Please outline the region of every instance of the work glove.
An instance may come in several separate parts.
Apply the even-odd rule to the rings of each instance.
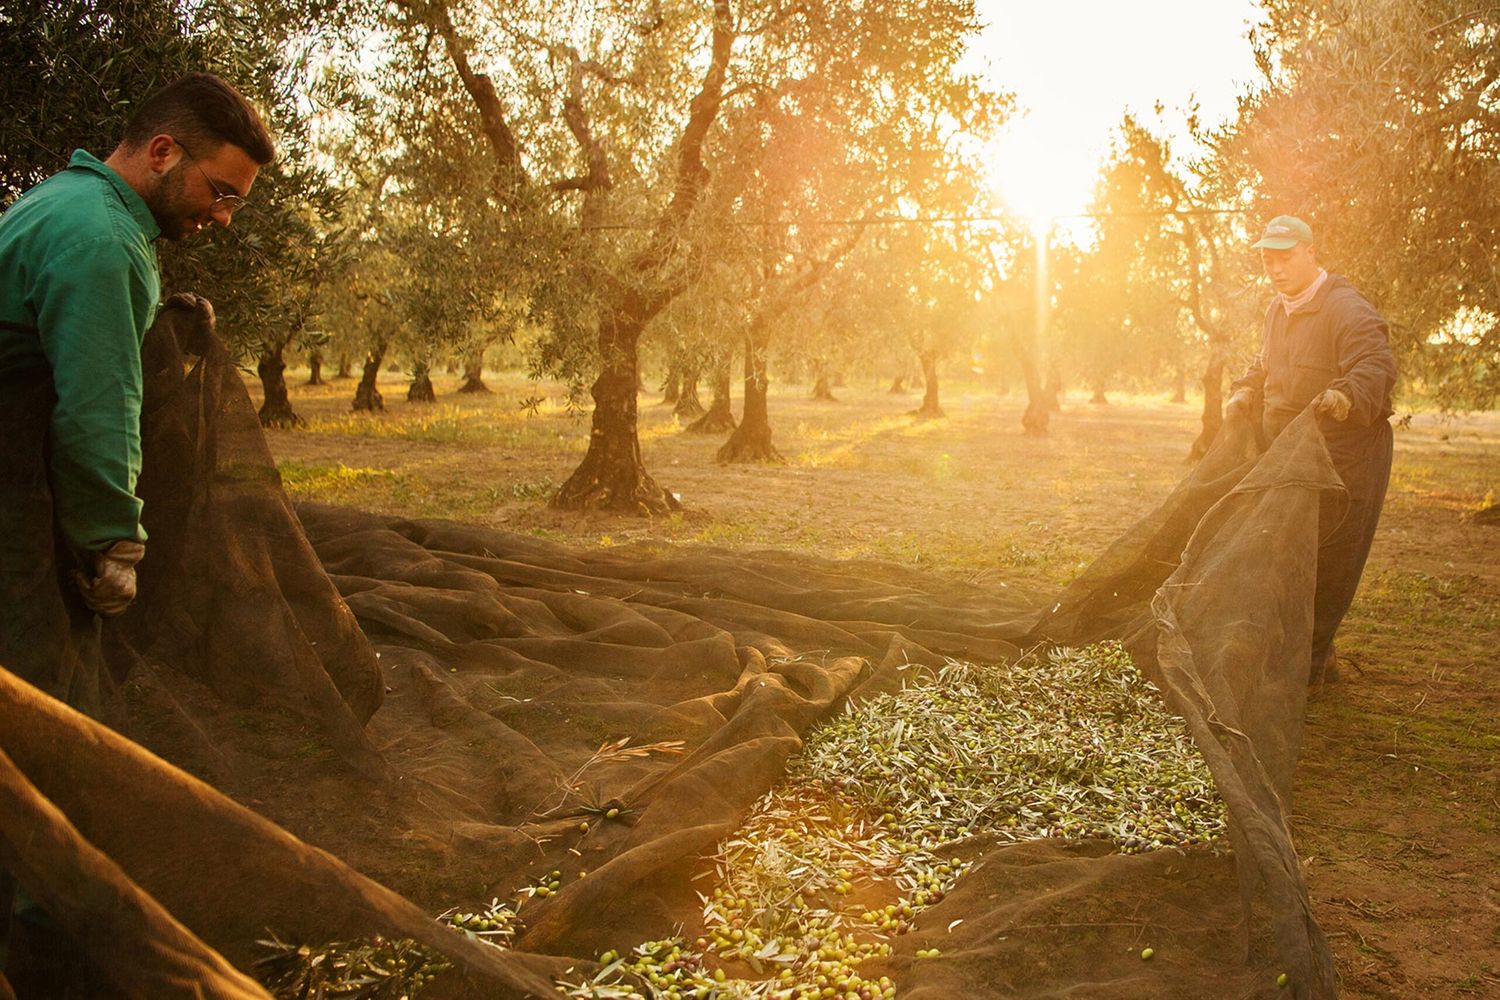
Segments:
[[[80,571],[75,573],[75,580],[85,604],[93,611],[105,617],[114,617],[123,613],[136,596],[136,566],[146,553],[142,542],[131,540],[118,540],[104,550],[93,553],[93,578]]]
[[[1337,389],[1327,388],[1313,400],[1313,405],[1317,413],[1330,415],[1336,421],[1343,422],[1348,418],[1352,405],[1352,400],[1346,393]]]
[[[1249,420],[1252,410],[1254,394],[1249,388],[1242,388],[1235,391],[1229,398],[1224,407],[1224,417],[1227,420],[1237,416]]]

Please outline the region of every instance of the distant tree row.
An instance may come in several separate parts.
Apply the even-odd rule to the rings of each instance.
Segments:
[[[587,455],[553,500],[558,506],[658,513],[677,505],[641,458],[636,412],[648,365],[688,431],[725,434],[720,461],[776,460],[768,391],[773,359],[829,396],[840,373],[882,373],[898,391],[919,373],[925,396],[913,416],[939,418],[943,359],[1018,373],[1028,395],[1024,430],[1044,434],[1064,383],[1082,387],[1101,403],[1113,388],[1202,389],[1201,453],[1218,430],[1224,384],[1256,348],[1266,294],[1249,243],[1267,216],[1291,211],[1314,225],[1324,262],[1354,279],[1388,316],[1409,392],[1453,408],[1491,406],[1500,387],[1500,129],[1500,13],[1450,0],[1267,0],[1252,40],[1262,75],[1226,126],[1194,126],[1189,158],[1146,120],[1127,116],[1097,183],[1092,238],[1074,246],[996,217],[976,154],[1013,105],[960,67],[978,20],[969,0],[787,4],[777,0],[628,0],[624,3],[446,0],[333,5],[319,0],[57,0],[0,18],[6,118],[0,121],[0,207],[62,163],[75,145],[105,153],[134,100],[190,68],[222,71],[265,106],[284,148],[231,231],[163,255],[170,287],[197,289],[217,301],[221,330],[263,380],[266,424],[297,425],[284,375],[288,351],[359,374],[354,407],[382,409],[376,374],[394,361],[412,376],[408,399],[430,401],[435,367],[462,369],[465,391],[484,391],[483,359],[502,342],[538,376],[560,378],[591,417]],[[740,415],[729,408],[733,381],[742,382]]]

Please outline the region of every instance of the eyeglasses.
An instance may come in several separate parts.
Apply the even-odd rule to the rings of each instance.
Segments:
[[[231,191],[224,191],[203,169],[197,159],[185,145],[178,138],[173,140],[182,149],[184,154],[200,173],[215,195],[215,199],[209,207],[210,214],[222,209],[231,215],[246,205],[246,199],[242,196]]]

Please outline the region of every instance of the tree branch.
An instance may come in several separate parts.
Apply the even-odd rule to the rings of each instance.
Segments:
[[[529,182],[523,166],[517,141],[506,120],[505,111],[491,78],[486,74],[475,72],[470,64],[467,44],[454,26],[447,3],[438,2],[432,6],[432,25],[444,39],[449,55],[464,86],[478,108],[485,135],[496,157],[502,186],[513,190],[525,187]]]
[[[734,37],[733,16],[729,0],[714,0],[714,10],[710,62],[699,90],[690,103],[688,119],[679,142],[676,184],[672,198],[658,220],[651,239],[633,263],[638,271],[656,270],[664,264],[677,245],[681,229],[700,199],[707,184],[709,173],[702,159],[704,143],[720,109]]]
[[[584,106],[584,76],[589,67],[598,67],[597,63],[583,61],[575,48],[560,43],[552,46],[549,51],[556,57],[565,61],[568,68],[566,96],[563,101],[563,118],[584,156],[587,171],[581,176],[554,182],[548,187],[554,191],[578,190],[585,194],[582,216],[582,229],[589,230],[596,229],[603,219],[603,204],[599,194],[613,187],[606,148],[602,140],[594,134],[590,118]]]

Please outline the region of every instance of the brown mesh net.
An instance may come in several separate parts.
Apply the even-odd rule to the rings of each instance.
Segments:
[[[151,536],[138,605],[104,629],[99,669],[120,735],[0,671],[0,862],[96,962],[122,996],[262,996],[244,974],[266,934],[313,943],[372,934],[413,938],[447,954],[457,966],[424,996],[548,995],[553,975],[587,973],[600,949],[665,935],[697,919],[704,860],[779,779],[808,729],[849,700],[898,687],[911,670],[953,658],[1004,665],[1032,643],[1126,636],[1200,746],[1230,810],[1234,860],[1203,851],[1119,855],[1100,842],[1000,844],[979,836],[952,847],[978,864],[885,962],[907,997],[1258,996],[1286,969],[1296,996],[1333,996],[1330,955],[1310,915],[1285,819],[1305,697],[1320,506],[1341,490],[1313,421],[1296,424],[1258,457],[1248,428],[1232,426],[1176,492],[1049,605],[1013,587],[967,585],[884,564],[828,561],[785,553],[644,548],[583,550],[459,524],[397,520],[315,505],[289,508],[239,375],[214,338],[206,303],[172,301],[147,341],[146,473],[141,482]],[[452,903],[508,895],[561,867],[588,874],[527,905],[513,950],[478,945],[425,916]],[[1146,937],[1164,952],[1146,979],[1136,951]],[[627,736],[639,755],[600,753]],[[912,957],[941,938],[943,958]]]

